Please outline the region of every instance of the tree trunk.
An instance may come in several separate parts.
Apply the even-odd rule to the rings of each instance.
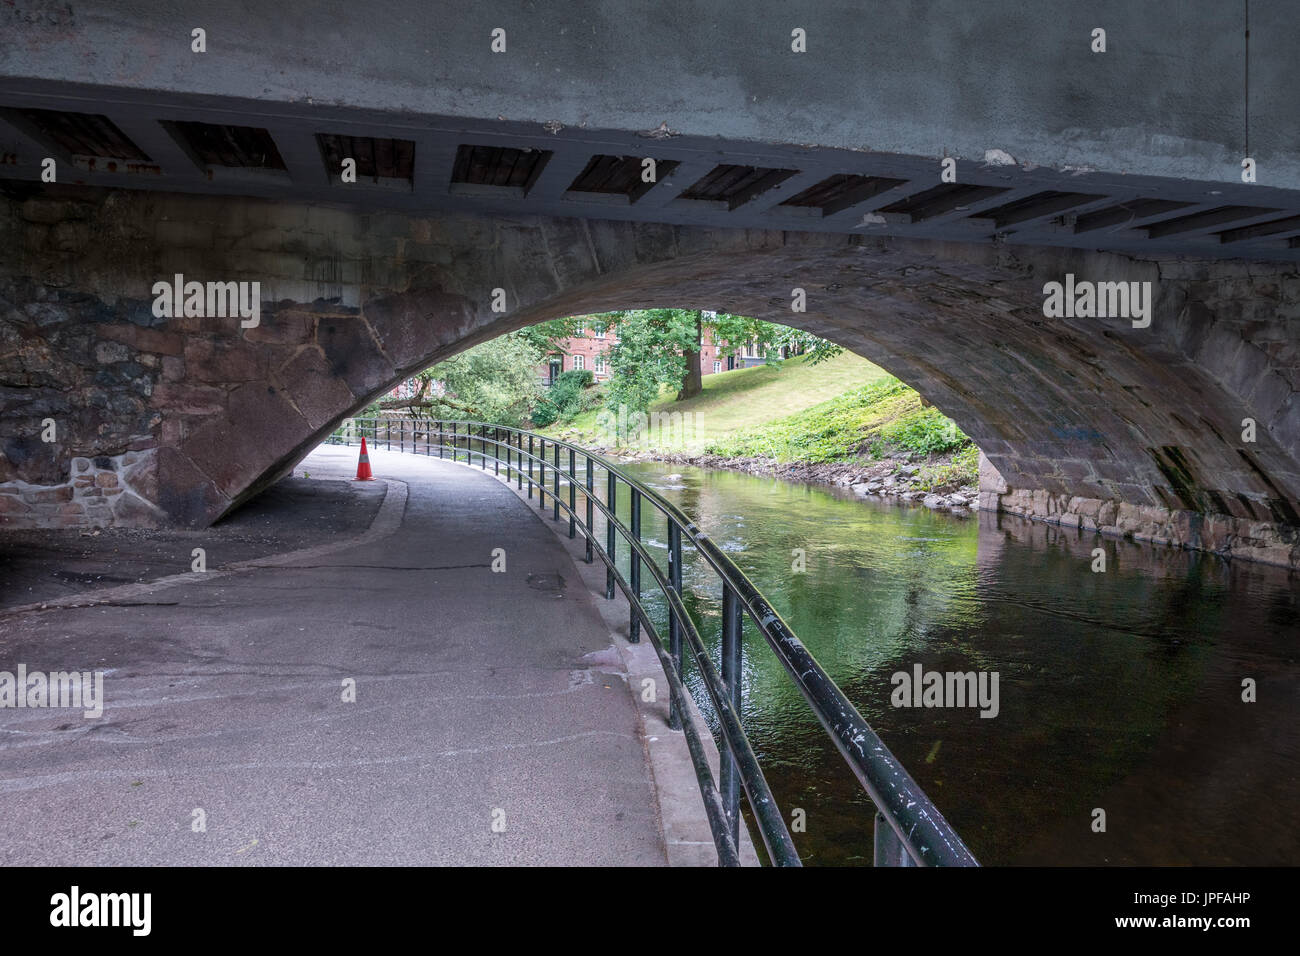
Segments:
[[[702,392],[702,375],[700,358],[702,343],[702,311],[695,310],[695,349],[683,352],[686,365],[680,389],[676,401],[682,401],[698,395]]]

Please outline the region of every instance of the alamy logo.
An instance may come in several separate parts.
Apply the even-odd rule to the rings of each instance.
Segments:
[[[136,937],[148,936],[151,931],[151,893],[81,893],[78,886],[73,885],[69,893],[56,893],[51,898],[50,924],[55,927],[130,927]]]
[[[201,317],[240,317],[242,329],[257,327],[260,323],[260,282],[211,282],[185,281],[183,274],[175,274],[173,281],[160,280],[154,284],[151,291],[155,297],[152,308],[153,315],[158,318]]]
[[[1151,281],[1117,282],[1094,282],[1085,280],[1076,282],[1074,274],[1068,272],[1064,283],[1048,282],[1043,287],[1043,316],[1051,318],[1100,318],[1115,317],[1132,319],[1132,328],[1145,328],[1150,325],[1152,312]]]
[[[598,413],[596,425],[601,434],[601,442],[607,446],[624,448],[639,444],[651,444],[660,449],[682,447],[696,435],[696,412],[656,412],[652,413],[630,412],[626,405],[620,404],[617,414],[611,409],[605,408]]]
[[[0,708],[66,708],[83,709],[84,718],[99,718],[103,712],[103,672],[54,672],[28,671],[25,664],[19,664],[16,673],[0,670]]]
[[[891,684],[895,687],[890,696],[892,705],[897,708],[980,707],[980,718],[997,717],[1000,709],[998,688],[999,672],[951,672],[925,671],[918,662],[910,675],[907,671],[897,671],[891,677]]]

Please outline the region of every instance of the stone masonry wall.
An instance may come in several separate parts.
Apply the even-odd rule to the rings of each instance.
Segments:
[[[550,218],[383,214],[266,200],[219,199],[71,188],[0,198],[0,285],[0,496],[0,523],[210,524],[275,481],[346,417],[408,375],[480,342],[542,320],[627,307],[718,308],[806,328],[873,360],[925,395],[977,443],[1009,486],[997,493],[998,505],[1138,535],[1282,563],[1300,513],[1300,275],[1294,265],[1150,260],[1066,250]],[[1155,305],[1149,327],[1136,328],[1125,318],[1050,319],[1043,314],[1043,283],[1068,273],[1097,280],[1151,282]],[[178,273],[191,280],[260,283],[261,324],[244,328],[236,317],[154,317],[151,286]],[[790,311],[790,290],[807,292],[807,312]],[[1246,416],[1258,423],[1254,443],[1240,435]],[[505,290],[505,312],[493,308],[494,288]],[[58,427],[54,442],[43,441],[46,420]]]
[[[980,491],[979,510],[1009,513],[1054,525],[1160,545],[1207,551],[1223,556],[1300,570],[1300,527],[1242,518],[1232,515],[1194,512],[1151,505],[1049,492],[1044,489],[1011,488],[981,452],[979,467]]]

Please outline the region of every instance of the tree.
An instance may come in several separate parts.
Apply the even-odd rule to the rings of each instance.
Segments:
[[[528,342],[543,355],[552,352],[564,352],[562,345],[564,340],[577,334],[580,327],[584,325],[589,317],[573,316],[538,323],[520,330],[516,334]]]
[[[646,411],[666,384],[681,387],[684,377],[684,354],[693,347],[698,348],[696,313],[673,309],[650,309],[604,314],[593,318],[610,320],[617,327],[618,339],[609,352],[611,377],[606,389],[606,406],[616,410],[623,404],[629,413]]]
[[[780,352],[783,347],[791,354],[808,354],[810,364],[817,364],[843,352],[841,347],[809,332],[753,318],[725,313],[717,313],[708,324],[721,355],[737,355],[747,342],[753,342],[763,354],[767,365],[778,365]]]
[[[815,365],[834,357],[844,351],[842,347],[823,338],[796,328],[770,323],[762,323],[770,328],[769,348],[777,352],[784,346],[789,353],[808,355],[808,364]]]
[[[688,314],[694,316],[694,331],[691,346],[684,353],[685,368],[677,396],[677,401],[683,401],[702,393],[702,371],[700,361],[703,339],[704,320],[702,311],[696,310]]]
[[[409,398],[381,400],[372,407],[379,409],[403,409],[432,417],[466,417],[497,424],[516,426],[526,423],[542,389],[535,368],[544,358],[533,337],[516,332],[504,335],[460,353],[419,373],[417,394]]]

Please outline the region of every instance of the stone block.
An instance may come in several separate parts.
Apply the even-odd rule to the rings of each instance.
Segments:
[[[1008,487],[1006,481],[981,450],[979,455],[978,466],[979,488],[981,492],[988,491],[999,495],[1008,492]]]
[[[185,374],[185,364],[183,358],[177,357],[164,357],[162,361],[162,380],[165,382],[179,382],[184,380]]]
[[[284,385],[287,393],[310,425],[314,428],[322,427],[356,403],[356,398],[344,383],[335,376],[323,355],[314,349],[306,349],[277,373],[277,377]]]
[[[372,300],[365,305],[364,315],[396,368],[405,369],[419,365],[438,345],[451,343],[464,338],[479,325],[468,299],[436,289],[425,289]]]
[[[317,340],[334,374],[342,379],[354,395],[368,395],[394,379],[397,373],[393,365],[384,354],[365,321],[360,318],[331,318],[320,318],[317,330]]]
[[[128,346],[142,352],[148,352],[168,356],[180,356],[184,347],[184,340],[181,334],[175,330],[142,327],[134,324],[119,323],[99,326],[97,333],[102,339]]]
[[[17,497],[12,495],[4,495],[0,497],[0,514],[19,514],[28,512],[31,510],[29,505]]]
[[[228,499],[219,493],[208,476],[201,471],[179,450],[164,446],[158,452],[158,505],[173,523],[186,526],[203,527],[211,523],[228,504]],[[133,504],[127,504],[128,511],[133,508]]]
[[[229,393],[223,388],[208,385],[163,383],[156,386],[151,397],[151,402],[154,407],[169,413],[191,415],[207,415],[221,413],[225,409]]]
[[[40,504],[55,502],[70,502],[75,494],[72,486],[65,486],[43,489],[29,493],[26,497],[33,503]]]
[[[276,310],[269,313],[263,312],[259,326],[244,330],[243,335],[246,341],[259,344],[296,345],[311,343],[315,338],[316,316],[310,313],[291,310]]]
[[[188,338],[185,343],[184,356],[189,381],[195,383],[237,383],[253,381],[265,381],[268,371],[267,353],[254,345],[234,337],[224,339],[206,336]]]
[[[305,442],[314,430],[280,390],[261,384],[248,384],[232,391],[226,414],[205,423],[189,436],[180,450],[196,468],[211,479],[217,492],[224,498],[232,498],[244,491],[247,486],[289,449]],[[160,459],[159,471],[160,497],[165,498],[167,481]]]
[[[95,361],[100,364],[110,364],[118,362],[124,362],[132,358],[135,352],[118,342],[100,342],[95,348]]]

